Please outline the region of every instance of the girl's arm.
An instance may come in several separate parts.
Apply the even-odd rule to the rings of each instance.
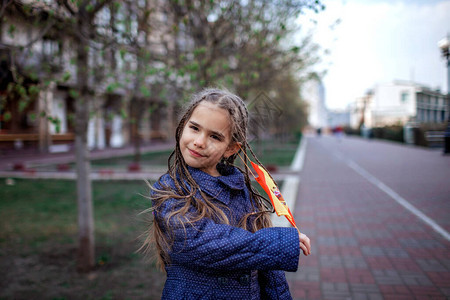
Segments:
[[[298,263],[300,252],[300,243],[298,231],[294,228],[265,228],[254,233],[225,224],[218,224],[207,217],[193,224],[186,223],[184,227],[174,220],[170,224],[175,239],[170,253],[172,264],[178,264],[193,268],[205,269],[248,270],[273,270],[296,271],[298,267]],[[157,220],[162,228],[164,228],[164,216],[173,209],[177,202],[175,199],[169,199],[164,208],[157,213]]]

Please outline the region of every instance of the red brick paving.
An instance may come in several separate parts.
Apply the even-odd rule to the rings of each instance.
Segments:
[[[450,188],[448,184],[450,176],[450,158],[436,151],[383,142],[344,138],[341,143],[330,137],[309,137],[295,210],[296,219],[301,231],[312,239],[312,256],[302,258],[299,271],[287,274],[294,299],[450,299],[450,243],[411,213],[397,203],[388,195],[349,167],[345,160],[350,159],[381,181],[444,228],[449,228],[450,204]]]

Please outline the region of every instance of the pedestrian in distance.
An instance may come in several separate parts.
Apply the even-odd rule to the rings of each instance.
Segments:
[[[239,167],[233,164],[239,153],[250,151],[257,160],[246,139],[248,120],[248,111],[242,98],[227,91],[218,89],[205,89],[192,97],[177,127],[175,149],[169,157],[168,170],[151,188],[153,221],[147,232],[143,248],[147,251],[155,251],[157,259],[167,276],[161,299],[292,299],[284,271],[297,271],[301,250],[306,256],[311,253],[310,239],[295,228],[271,228],[270,213],[273,207],[251,185],[248,168]]]

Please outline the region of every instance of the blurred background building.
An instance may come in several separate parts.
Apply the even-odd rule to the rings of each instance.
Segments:
[[[392,125],[404,125],[408,122],[427,123],[440,123],[445,121],[448,115],[446,95],[442,94],[439,90],[433,90],[428,87],[412,82],[395,81],[390,83],[378,84],[364,96],[356,99],[352,107],[352,126],[355,127],[363,124],[367,127],[376,127]]]
[[[327,110],[325,102],[325,90],[324,86],[322,82],[319,77],[314,77],[305,83],[302,89],[302,97],[308,104],[308,125],[316,129],[321,128],[326,128],[328,124],[327,123]]]
[[[443,139],[443,133],[448,115],[448,100],[447,96],[437,89],[432,89],[426,86],[410,81],[393,81],[393,82],[377,84],[374,88],[370,90],[363,96],[356,99],[350,108],[350,125],[353,130],[361,130],[362,135],[367,136],[371,134],[370,131],[375,128],[392,127],[396,127],[402,130],[403,141],[407,143],[418,143],[422,145],[430,144],[425,141],[442,143]]]

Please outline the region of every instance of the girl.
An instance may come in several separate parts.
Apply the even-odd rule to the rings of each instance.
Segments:
[[[153,185],[151,197],[154,221],[144,245],[148,250],[152,245],[156,248],[159,261],[167,273],[167,278],[162,295],[162,299],[291,299],[284,271],[297,271],[300,248],[306,256],[310,254],[310,239],[293,228],[271,228],[267,201],[252,188],[247,167],[243,170],[233,165],[239,151],[251,151],[246,139],[248,112],[241,98],[226,91],[215,89],[206,89],[193,97],[176,130],[176,148],[169,158],[168,171]]]

